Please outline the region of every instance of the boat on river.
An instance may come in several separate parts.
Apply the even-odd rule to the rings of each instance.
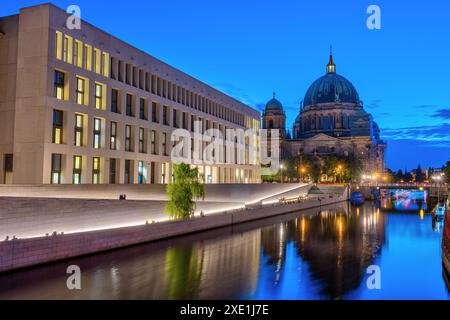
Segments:
[[[363,194],[360,192],[352,192],[350,196],[350,203],[353,205],[361,205],[365,202],[365,198]]]
[[[443,203],[439,203],[435,208],[432,213],[433,219],[435,219],[439,221],[443,221],[445,216],[446,210],[446,205]]]

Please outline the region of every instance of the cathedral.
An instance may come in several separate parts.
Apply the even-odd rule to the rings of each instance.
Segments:
[[[279,129],[281,139],[281,155],[283,159],[301,155],[307,155],[319,158],[329,155],[334,155],[342,157],[351,157],[360,161],[362,174],[382,174],[384,170],[384,157],[386,145],[380,138],[380,129],[373,119],[372,115],[365,111],[357,91],[351,82],[337,73],[331,52],[329,62],[326,68],[326,74],[312,83],[305,95],[293,127],[292,136],[286,129],[286,116],[281,102],[276,99],[275,95],[267,104],[263,113],[263,129]]]

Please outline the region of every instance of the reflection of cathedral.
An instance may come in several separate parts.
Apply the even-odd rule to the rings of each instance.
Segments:
[[[384,154],[386,145],[380,138],[380,131],[378,126],[373,120],[372,115],[366,112],[356,90],[350,81],[336,73],[336,67],[334,63],[332,53],[327,68],[327,73],[312,84],[306,93],[298,116],[294,124],[292,137],[286,130],[286,117],[282,105],[275,97],[267,103],[263,116],[263,129],[279,129],[282,142],[281,156],[285,158],[305,154],[319,156],[329,155],[354,156],[360,160],[364,171],[370,173],[382,173],[384,169]]]

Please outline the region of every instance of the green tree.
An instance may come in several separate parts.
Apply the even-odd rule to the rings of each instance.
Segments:
[[[198,169],[191,169],[189,165],[185,164],[173,164],[173,172],[174,180],[173,184],[168,185],[166,190],[169,201],[166,206],[166,210],[172,218],[184,220],[192,218],[195,210],[195,203],[194,199],[204,198],[205,193],[203,184],[200,180]]]

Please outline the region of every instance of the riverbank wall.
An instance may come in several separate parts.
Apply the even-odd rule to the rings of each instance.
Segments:
[[[219,228],[290,213],[347,201],[347,192],[327,194],[327,195],[298,202],[281,204],[277,203],[258,207],[232,211],[195,218],[187,221],[171,221],[155,223],[147,223],[143,225],[136,226],[69,234],[59,234],[27,239],[17,239],[0,242],[0,272],[5,272],[13,270],[57,261],[135,245]]]

